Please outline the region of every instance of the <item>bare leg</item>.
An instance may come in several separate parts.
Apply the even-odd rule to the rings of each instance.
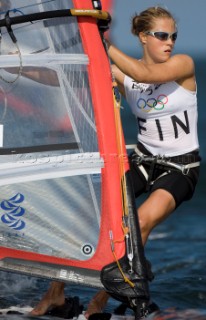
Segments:
[[[64,304],[65,302],[64,287],[65,285],[63,284],[65,283],[53,281],[55,282],[52,282],[49,289],[38,304],[29,314],[37,316],[44,315],[50,308],[60,306]]]
[[[105,290],[102,290],[98,292],[97,293],[92,299],[89,304],[87,309],[85,313],[85,317],[88,319],[89,316],[95,313],[101,313],[106,305],[107,302],[109,298],[109,294],[107,294]]]
[[[150,194],[152,195],[150,195],[143,203],[138,209],[138,217],[139,221],[142,240],[144,247],[146,243],[148,238],[148,237],[153,229],[159,224],[165,220],[174,210],[176,205],[173,197],[170,193],[165,190],[161,189],[159,189]]]

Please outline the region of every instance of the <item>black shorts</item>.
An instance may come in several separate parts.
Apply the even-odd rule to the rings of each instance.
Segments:
[[[130,162],[130,167],[135,197],[137,197],[143,193],[148,192],[152,192],[158,189],[163,189],[167,191],[172,195],[175,200],[176,204],[176,208],[184,201],[191,199],[194,193],[196,185],[198,180],[199,174],[199,167],[191,168],[186,176],[180,171],[172,170],[168,173],[162,176],[161,175],[165,172],[167,172],[167,170],[163,168],[157,168],[154,172],[154,183],[150,187],[148,191],[148,185],[147,181],[145,177],[139,168],[139,166],[133,161],[133,157],[134,153],[132,153],[129,158]],[[151,164],[141,164],[148,173],[150,169]]]

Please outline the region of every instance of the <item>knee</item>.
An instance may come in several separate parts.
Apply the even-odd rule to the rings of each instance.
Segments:
[[[141,232],[145,232],[149,234],[155,226],[156,226],[166,219],[171,213],[175,208],[175,201],[172,195],[168,192],[160,189],[153,192],[145,202],[139,207],[138,212],[138,216],[140,228]]]
[[[149,218],[138,214],[139,225],[140,229],[141,236],[143,245],[145,245],[147,241],[148,237],[155,225],[148,219]]]
[[[140,229],[141,233],[149,232],[152,228],[152,224],[150,220],[144,215],[142,215],[138,213],[138,217]]]

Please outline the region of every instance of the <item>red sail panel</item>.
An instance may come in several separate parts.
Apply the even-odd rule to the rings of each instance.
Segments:
[[[102,9],[105,11],[111,12],[112,11],[113,1],[111,0],[103,0],[101,1],[102,5]]]

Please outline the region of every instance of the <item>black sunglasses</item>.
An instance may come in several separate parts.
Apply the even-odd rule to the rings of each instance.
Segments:
[[[177,32],[171,33],[159,31],[149,31],[145,32],[146,35],[150,35],[158,39],[158,40],[165,41],[169,39],[170,37],[172,41],[175,42],[177,38]]]

